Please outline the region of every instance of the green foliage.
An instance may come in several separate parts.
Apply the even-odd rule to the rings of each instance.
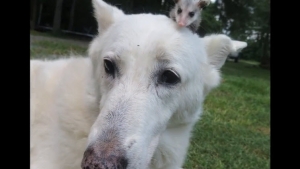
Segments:
[[[208,7],[204,9],[202,13],[202,21],[199,28],[198,33],[199,35],[203,36],[207,34],[217,33],[221,33],[222,31],[222,23],[221,21],[216,19],[216,16],[218,16],[219,11],[217,10],[215,5],[214,4],[210,4],[212,5],[206,6]]]
[[[248,48],[244,49],[242,53],[244,59],[253,59],[259,61],[263,60],[267,62],[270,57],[269,47],[270,39],[269,41],[270,33],[270,11],[269,0],[247,0],[249,1],[241,0],[217,0],[215,4],[218,10],[220,10],[219,16],[221,21],[223,25],[222,29],[223,29],[233,38],[239,40],[248,42]]]

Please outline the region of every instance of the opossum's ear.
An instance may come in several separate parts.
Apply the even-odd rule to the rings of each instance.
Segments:
[[[211,1],[209,0],[200,0],[197,4],[200,9],[203,9],[209,5]]]
[[[101,34],[109,27],[118,19],[119,19],[125,15],[122,10],[118,9],[118,8],[111,5],[101,0],[92,0],[92,4],[94,9],[94,15],[97,21],[98,25],[98,34]]]
[[[181,0],[173,0],[175,4],[176,3],[177,3]]]

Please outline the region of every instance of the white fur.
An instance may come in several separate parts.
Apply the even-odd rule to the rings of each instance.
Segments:
[[[231,53],[232,56],[238,56],[238,55],[242,50],[243,49],[246,47],[247,47],[247,43],[246,42],[238,41],[232,41],[233,49],[233,51]]]
[[[223,65],[225,63],[226,57],[223,56],[227,56],[230,54],[239,52],[246,47],[247,47],[247,43],[246,42],[238,41],[233,40],[227,36],[222,34],[212,34],[214,35],[207,36],[202,39],[205,41],[207,54],[211,58],[210,61],[211,64],[216,66],[217,69],[220,69]],[[219,50],[214,50],[217,49]]]
[[[227,46],[231,42],[229,38],[223,35],[209,36],[202,39],[185,28],[180,30],[176,29],[175,23],[165,16],[148,14],[132,15],[125,15],[117,9],[99,0],[93,0],[95,12],[99,27],[99,35],[94,39],[89,48],[89,58],[79,58],[61,59],[54,61],[45,61],[31,60],[30,65],[30,114],[31,136],[30,147],[30,169],[79,169],[86,148],[94,145],[103,146],[98,144],[99,140],[104,139],[102,134],[111,129],[116,130],[118,134],[113,138],[122,143],[117,148],[124,150],[128,161],[128,169],[180,169],[184,162],[189,143],[190,134],[194,125],[198,120],[202,112],[203,101],[211,89],[218,86],[220,79],[219,69],[223,65],[228,53],[233,49]],[[171,88],[157,83],[159,72],[166,69],[172,69],[180,76],[181,82]],[[119,70],[120,74],[113,79],[104,72],[103,58],[114,60]],[[114,17],[120,13],[121,17]],[[112,9],[110,14],[107,9]],[[106,135],[109,139],[112,135]],[[104,13],[105,17],[99,16]]]

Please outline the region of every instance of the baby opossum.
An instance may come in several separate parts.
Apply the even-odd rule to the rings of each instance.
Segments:
[[[181,27],[188,27],[191,31],[195,33],[199,27],[200,26],[201,18],[201,13],[204,7],[208,6],[209,5],[211,1],[209,0],[174,0],[175,4],[175,7],[171,10],[169,14],[170,18],[177,22],[177,24]]]

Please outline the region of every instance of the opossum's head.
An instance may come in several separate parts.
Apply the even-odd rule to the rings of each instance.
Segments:
[[[195,21],[196,20],[201,18],[198,17],[200,17],[202,9],[206,7],[206,6],[210,4],[210,0],[202,0],[198,1],[190,0],[174,0],[175,4],[176,2],[175,9],[175,19],[179,26],[184,27],[189,25]]]

